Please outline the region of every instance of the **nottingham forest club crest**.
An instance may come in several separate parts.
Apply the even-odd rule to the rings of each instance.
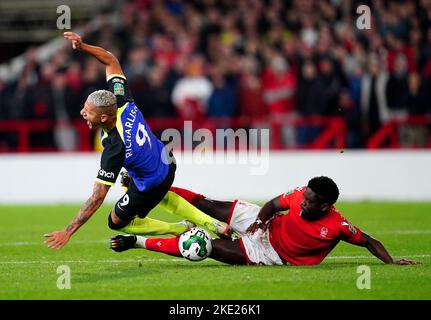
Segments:
[[[320,236],[324,238],[326,238],[328,234],[328,228],[326,227],[322,227],[320,231]]]

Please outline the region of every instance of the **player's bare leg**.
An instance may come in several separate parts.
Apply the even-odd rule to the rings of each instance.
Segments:
[[[212,251],[209,257],[215,260],[229,264],[238,265],[247,265],[247,259],[244,252],[242,250],[241,245],[239,240],[233,240],[235,241],[224,239],[214,239],[212,242]]]
[[[228,221],[229,214],[232,206],[234,202],[228,201],[222,201],[214,200],[207,198],[203,198],[198,200],[198,201],[195,205],[198,209],[202,211],[208,215],[221,221],[226,222]]]
[[[179,195],[185,199],[197,208],[206,214],[223,222],[228,222],[229,215],[233,202],[231,201],[222,201],[209,199],[202,195],[198,194],[186,189],[175,187],[171,187],[170,191],[175,193]]]

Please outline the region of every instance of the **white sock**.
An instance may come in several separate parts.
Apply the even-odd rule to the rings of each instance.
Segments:
[[[135,237],[137,238],[135,245],[135,248],[141,248],[146,249],[145,243],[147,239],[146,237],[140,236],[139,235]]]

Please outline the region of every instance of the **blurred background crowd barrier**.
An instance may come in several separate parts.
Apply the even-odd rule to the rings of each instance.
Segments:
[[[106,88],[104,66],[95,59],[73,51],[68,43],[62,40],[62,31],[56,28],[57,6],[63,3],[71,7],[72,30],[81,34],[85,42],[104,47],[118,57],[129,82],[134,98],[153,130],[160,135],[166,127],[182,130],[185,121],[192,121],[193,129],[242,128],[270,129],[270,150],[352,148],[358,149],[407,148],[431,148],[431,0],[367,1],[337,0],[197,0],[73,1],[69,4],[51,0],[30,1],[1,0],[0,8],[0,152],[69,151],[90,151],[97,148],[95,133],[89,131],[79,112],[88,94],[95,90]],[[358,30],[356,9],[361,4],[367,4],[371,10],[371,29]]]

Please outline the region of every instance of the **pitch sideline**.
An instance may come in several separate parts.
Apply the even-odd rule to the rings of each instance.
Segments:
[[[80,263],[135,263],[158,262],[190,262],[186,260],[179,258],[162,258],[158,259],[150,258],[144,258],[142,259],[112,259],[90,260],[61,260],[43,261],[35,260],[7,261],[0,261],[0,264],[41,264]],[[371,256],[329,256],[324,260],[341,259],[376,259],[370,255]],[[403,257],[414,258],[427,258],[431,257],[431,254],[418,254],[414,255],[403,256]],[[395,258],[403,258],[400,256],[392,256]]]

